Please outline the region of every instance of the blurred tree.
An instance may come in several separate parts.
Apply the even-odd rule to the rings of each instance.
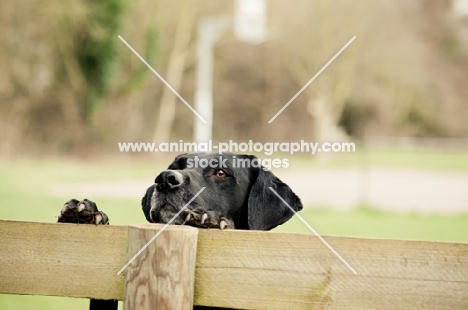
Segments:
[[[84,106],[82,111],[84,120],[88,125],[92,125],[92,117],[98,107],[109,93],[111,86],[112,78],[115,74],[116,63],[118,59],[117,45],[121,43],[117,40],[118,33],[122,30],[123,19],[125,18],[126,6],[127,1],[121,0],[110,0],[102,1],[84,0],[87,7],[87,11],[86,18],[76,25],[71,34],[74,40],[74,51],[76,55],[81,72],[84,78],[85,84],[84,98],[83,102]]]
[[[198,8],[193,0],[186,0],[177,4],[180,14],[177,19],[175,27],[174,40],[172,48],[168,56],[166,74],[166,80],[177,92],[181,91],[182,81],[190,45],[194,34],[195,20]],[[174,93],[167,87],[163,87],[156,124],[153,136],[153,141],[162,142],[167,142],[170,138],[175,117],[176,110],[175,106],[178,99]]]
[[[338,125],[343,110],[351,95],[358,72],[359,59],[362,49],[368,19],[364,12],[373,10],[374,3],[370,1],[364,1],[363,5],[358,6],[348,1],[300,1],[301,8],[294,9],[296,18],[291,23],[284,19],[284,14],[278,15],[279,22],[286,27],[281,31],[280,36],[284,64],[297,84],[299,89],[304,85],[354,36],[358,36],[322,73],[305,91],[303,95],[307,98],[307,110],[311,118],[312,138],[317,141],[344,140],[347,136]],[[288,35],[288,31],[296,33],[295,37]],[[343,24],[347,24],[344,29]]]
[[[91,139],[104,139],[106,129],[102,125],[101,113],[107,114],[107,118],[119,122],[123,121],[112,119],[112,114],[105,108],[113,101],[118,101],[125,98],[129,98],[129,106],[133,105],[132,99],[144,86],[149,72],[143,63],[130,60],[132,55],[118,38],[119,34],[125,35],[130,29],[137,32],[136,40],[131,43],[138,47],[143,46],[140,53],[149,63],[153,62],[157,54],[157,27],[154,16],[154,5],[149,1],[141,1],[132,4],[122,0],[109,0],[98,2],[87,0],[76,0],[68,3],[59,2],[54,9],[49,8],[54,18],[50,21],[50,25],[60,57],[56,64],[58,78],[57,85],[58,100],[62,107],[67,120],[75,130],[70,131],[72,144],[80,145]],[[137,12],[141,13],[140,7],[145,5],[146,17],[141,22],[129,21],[129,17]]]
[[[354,1],[298,0],[293,5],[282,0],[268,0],[269,41],[256,45],[241,43],[230,33],[226,33],[215,48],[214,89],[215,113],[214,121],[215,139],[254,139],[268,141],[308,139],[333,139],[343,132],[340,127],[345,127],[347,134],[361,136],[370,133],[374,135],[468,136],[468,124],[465,116],[468,111],[468,55],[462,39],[467,29],[463,18],[452,16],[451,1],[358,0]],[[232,16],[232,3],[213,0],[140,0],[129,2],[122,0],[107,0],[99,2],[88,0],[18,0],[0,2],[0,29],[3,40],[0,46],[0,130],[3,134],[0,146],[0,154],[14,154],[21,152],[89,152],[93,145],[103,145],[104,149],[115,150],[115,142],[125,140],[166,140],[171,138],[192,139],[193,115],[178,100],[116,36],[120,34],[190,103],[193,97],[195,51],[193,44],[196,24],[203,15]],[[269,126],[266,122],[355,34],[358,38]]]

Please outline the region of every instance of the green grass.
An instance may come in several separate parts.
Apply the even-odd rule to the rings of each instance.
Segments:
[[[87,310],[89,307],[89,300],[84,299],[70,298],[59,297],[41,296],[34,296],[12,295],[0,295],[0,309],[5,310],[52,310],[56,309],[79,310]],[[118,309],[123,309],[120,305]]]
[[[455,171],[468,171],[468,154],[465,152],[447,152],[432,150],[413,149],[413,150],[402,148],[364,148],[357,147],[355,153],[333,153],[313,155],[301,153],[282,157],[290,157],[291,168],[334,168],[355,167],[370,166],[375,167],[398,168],[423,169],[433,169]]]
[[[448,152],[425,150],[410,150],[399,148],[391,150],[384,148],[373,148],[375,149],[363,150],[361,152],[362,162],[378,166],[408,168],[431,169],[456,170],[468,170],[468,154],[465,152]]]
[[[319,209],[311,208],[301,211],[300,214],[320,235],[331,235],[361,237],[395,239],[437,241],[460,242],[468,242],[468,214],[452,215],[431,215],[409,214],[400,214],[380,211],[366,207],[361,207],[347,211],[336,211],[325,209]],[[293,217],[291,220],[275,229],[275,231],[313,234],[297,217]]]
[[[88,162],[67,160],[23,160],[8,162],[0,162],[0,219],[32,221],[55,222],[63,203],[73,197],[61,196],[52,196],[47,192],[51,184],[63,183],[72,184],[87,182],[106,182],[137,181],[148,180],[149,186],[157,173],[166,166],[170,159],[161,160],[138,158],[137,160],[103,161]],[[382,238],[468,242],[468,215],[464,214],[448,216],[436,215],[401,214],[377,211],[366,206],[343,212],[311,207],[301,212],[306,221],[318,232],[323,235],[331,235]],[[434,152],[419,152],[374,150],[368,153],[340,154],[322,163],[304,156],[291,158],[294,167],[306,168],[327,167],[346,167],[363,164],[362,158],[367,158],[367,163],[378,166],[428,169],[468,170],[468,155],[455,153],[445,154]],[[0,309],[58,309],[77,310],[87,309],[88,301],[83,299],[73,299],[53,297],[0,295]],[[139,203],[145,189],[143,188],[140,196],[128,198],[87,197],[97,202],[99,207],[109,215],[111,224],[125,225],[146,222]],[[276,229],[276,231],[312,234],[296,217]]]

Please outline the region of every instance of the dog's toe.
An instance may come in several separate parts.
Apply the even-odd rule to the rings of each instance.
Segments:
[[[62,209],[58,218],[58,222],[73,223],[78,221],[78,212],[77,208],[80,202],[79,201],[75,199],[71,199],[71,200],[67,202],[63,205]]]
[[[77,205],[77,210],[82,217],[87,217],[92,216],[92,215],[97,213],[98,211],[97,207],[95,203],[87,199],[82,200],[84,201],[79,202],[78,207]]]
[[[109,224],[109,220],[108,216],[104,213],[105,212],[99,211],[101,213],[102,217],[101,223],[100,224],[108,225]]]
[[[235,229],[234,222],[221,215],[218,211],[204,210],[190,210],[187,215],[186,219],[183,224],[185,224],[197,227],[208,228],[218,228],[222,230],[225,229]]]
[[[104,225],[108,225],[109,224],[107,215],[103,212],[102,211],[98,211],[94,216],[94,224],[98,225],[100,224]]]
[[[233,221],[229,219],[222,217],[219,224],[219,228],[222,230],[227,229],[235,229],[235,226]]]

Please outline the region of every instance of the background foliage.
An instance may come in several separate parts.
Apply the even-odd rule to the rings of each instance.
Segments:
[[[254,45],[238,41],[229,30],[215,47],[214,139],[223,140],[293,141],[301,139],[332,140],[378,136],[466,137],[468,132],[466,119],[468,91],[466,21],[453,10],[452,1],[380,1],[358,0],[316,1],[298,0],[292,4],[282,1],[268,1],[267,18],[270,38],[263,43]],[[79,154],[84,150],[115,151],[115,141],[179,140],[192,138],[193,114],[116,38],[120,33],[188,102],[193,104],[196,30],[199,19],[207,15],[232,16],[234,2],[205,0],[196,3],[186,0],[131,1],[111,0],[101,1],[75,0],[67,1],[3,1],[0,5],[0,27],[4,41],[0,48],[2,74],[0,78],[0,130],[5,134],[0,143],[0,154]],[[270,126],[267,122],[354,34],[356,41]]]

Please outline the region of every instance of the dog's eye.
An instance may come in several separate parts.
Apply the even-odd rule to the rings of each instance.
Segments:
[[[215,175],[219,178],[225,178],[227,176],[224,170],[220,169],[219,169],[215,171]]]

